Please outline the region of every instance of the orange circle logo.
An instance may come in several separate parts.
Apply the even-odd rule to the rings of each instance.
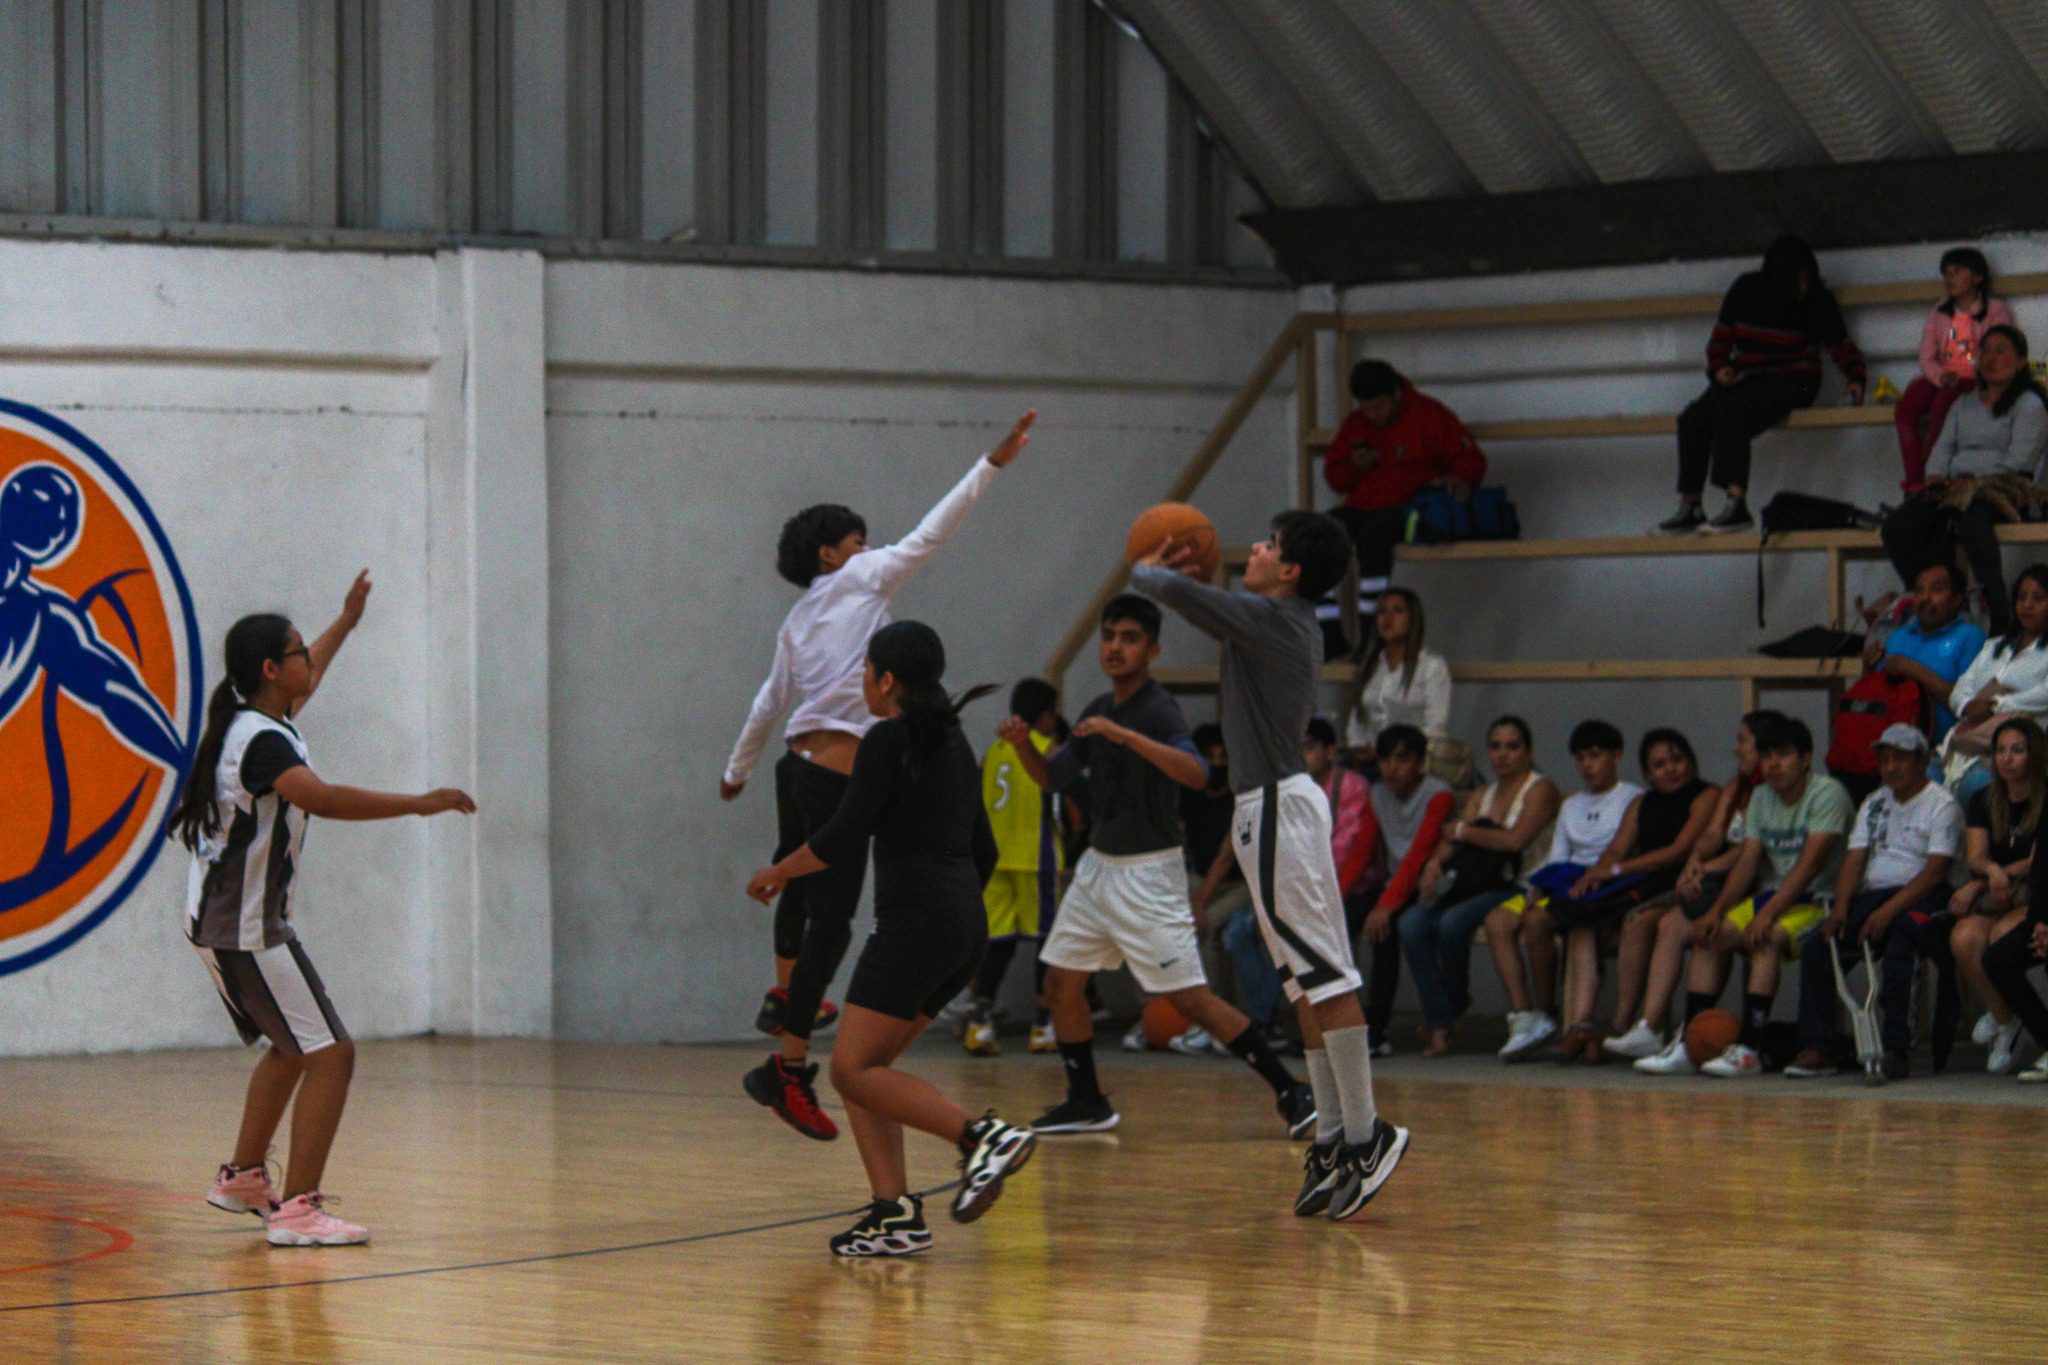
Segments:
[[[58,954],[101,923],[128,897],[162,848],[165,822],[189,764],[200,721],[201,690],[198,627],[187,586],[159,523],[130,480],[101,448],[74,428],[38,409],[0,399],[0,976]]]

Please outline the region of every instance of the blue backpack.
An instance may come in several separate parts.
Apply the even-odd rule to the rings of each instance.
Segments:
[[[1432,487],[1419,491],[1410,504],[1404,539],[1409,544],[1438,544],[1469,540],[1519,539],[1520,528],[1517,511],[1502,487],[1476,488],[1468,499],[1461,502],[1444,489]]]

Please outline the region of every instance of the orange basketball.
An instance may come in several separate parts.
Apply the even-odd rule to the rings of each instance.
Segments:
[[[1157,997],[1148,1002],[1141,1017],[1145,1035],[1149,1045],[1155,1049],[1164,1049],[1174,1039],[1182,1035],[1193,1025],[1166,997]]]
[[[1202,577],[1213,578],[1220,562],[1221,547],[1214,525],[1200,510],[1186,503],[1166,502],[1152,506],[1140,514],[1132,524],[1128,534],[1126,548],[1127,562],[1134,562],[1156,551],[1169,537],[1192,548]]]
[[[1689,1057],[1696,1067],[1718,1056],[1740,1039],[1741,1027],[1739,1019],[1733,1012],[1723,1009],[1705,1010],[1694,1018],[1685,1030],[1685,1043]]]

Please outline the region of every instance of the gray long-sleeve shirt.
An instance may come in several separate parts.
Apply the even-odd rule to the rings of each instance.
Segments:
[[[1965,395],[1954,403],[1934,441],[1928,468],[1937,477],[1985,476],[2010,471],[2034,480],[2040,477],[2044,450],[2048,450],[2048,407],[2038,395],[2022,393],[2002,418],[1995,416],[1976,394]]]
[[[1322,635],[1311,604],[1293,596],[1274,598],[1213,587],[1173,571],[1142,565],[1133,570],[1132,587],[1177,612],[1197,628],[1222,642],[1219,709],[1233,790],[1242,794],[1307,770],[1301,752],[1308,722],[1314,713],[1317,685],[1323,662]]]

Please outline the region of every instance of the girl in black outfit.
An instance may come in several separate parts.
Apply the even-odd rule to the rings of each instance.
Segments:
[[[849,984],[830,1075],[843,1100],[875,1198],[856,1226],[831,1240],[835,1255],[906,1255],[930,1247],[920,1198],[908,1191],[901,1132],[905,1124],[955,1143],[965,1176],[951,1211],[955,1222],[972,1222],[996,1201],[1003,1180],[1029,1160],[1035,1139],[1028,1129],[1003,1124],[992,1112],[977,1120],[928,1082],[892,1067],[902,1052],[969,982],[987,944],[982,889],[996,865],[996,846],[980,797],[980,769],[956,719],[959,707],[992,689],[978,687],[952,703],[941,686],[945,662],[942,642],[927,625],[906,620],[882,628],[869,642],[863,682],[866,705],[880,720],[861,741],[843,799],[833,818],[796,851],[752,878],[748,895],[769,904],[788,882],[856,857],[873,837],[876,921]]]

